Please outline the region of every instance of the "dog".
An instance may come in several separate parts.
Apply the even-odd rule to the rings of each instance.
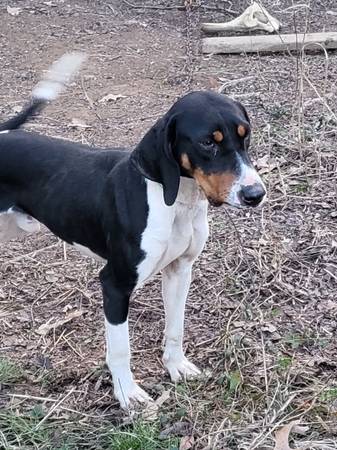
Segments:
[[[162,290],[165,313],[165,343],[163,362],[173,382],[200,374],[199,369],[186,358],[183,349],[184,308],[191,280],[192,265],[202,250],[208,237],[207,203],[217,207],[225,204],[240,208],[251,208],[262,204],[266,196],[266,187],[248,157],[251,129],[249,117],[242,104],[217,93],[205,91],[192,92],[181,98],[154,124],[134,149],[96,148],[20,130],[22,125],[58,95],[65,83],[78,68],[81,58],[75,54],[63,56],[46,77],[33,91],[31,103],[20,113],[0,126],[0,241],[4,242],[22,233],[38,231],[41,223],[57,236],[87,255],[105,263],[99,275],[102,288],[106,331],[106,361],[112,376],[115,396],[124,409],[136,402],[146,402],[152,399],[134,380],[130,367],[130,354],[128,320],[129,300],[133,291],[158,272],[162,272]]]

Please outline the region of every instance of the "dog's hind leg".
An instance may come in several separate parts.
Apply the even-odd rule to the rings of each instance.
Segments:
[[[29,233],[38,232],[40,229],[40,223],[28,214],[19,210],[14,207],[11,207],[7,209],[0,211],[0,243],[3,243],[9,240],[19,237],[24,234]]]

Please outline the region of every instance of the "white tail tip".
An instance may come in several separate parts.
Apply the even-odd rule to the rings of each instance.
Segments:
[[[37,85],[34,89],[32,95],[33,99],[51,101],[56,99],[63,90],[65,90],[66,86],[79,70],[86,57],[85,53],[75,52],[64,54],[60,59],[54,62],[42,80]]]

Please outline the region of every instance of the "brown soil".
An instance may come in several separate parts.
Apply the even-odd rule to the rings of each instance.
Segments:
[[[131,306],[133,365],[135,376],[156,399],[165,388],[173,390],[164,412],[170,423],[177,420],[177,410],[192,425],[196,448],[271,449],[274,428],[296,417],[309,424],[310,431],[298,440],[305,442],[336,442],[337,400],[323,394],[337,389],[336,335],[337,289],[336,126],[337,54],[319,52],[302,58],[287,54],[219,56],[199,55],[194,62],[193,89],[216,89],[227,83],[223,91],[244,103],[250,114],[254,131],[252,153],[268,185],[270,199],[262,211],[245,212],[210,208],[209,218],[211,234],[205,250],[195,266],[186,317],[186,350],[191,359],[207,372],[204,379],[174,391],[161,362],[161,343],[164,320],[158,276],[136,295]],[[136,144],[145,132],[187,88],[186,82],[191,65],[186,55],[185,10],[165,8],[182,2],[154,1],[41,1],[15,0],[9,5],[23,8],[18,16],[7,14],[7,1],[0,1],[0,42],[1,54],[0,115],[4,120],[25,103],[33,86],[50,63],[67,50],[85,50],[90,56],[80,78],[28,128],[42,133],[101,146],[128,146]],[[1,355],[19,363],[26,373],[25,382],[4,386],[0,394],[0,402],[5,408],[23,411],[31,406],[30,400],[18,403],[10,394],[59,398],[74,389],[64,404],[88,420],[106,419],[118,424],[123,415],[112,396],[109,374],[101,370],[104,363],[104,330],[100,287],[97,278],[99,266],[68,247],[46,231],[38,235],[9,243],[1,247],[0,322]],[[334,1],[312,1],[309,8],[290,8],[294,2],[286,0],[262,2],[284,25],[284,32],[335,30],[337,25],[337,9]],[[223,12],[224,7],[239,12],[251,2],[208,2],[200,10],[200,20],[230,20],[235,13]],[[40,326],[79,310],[82,314],[43,337],[36,332]],[[109,93],[122,96],[114,102],[99,101]],[[73,119],[79,119],[87,128],[70,126]],[[193,10],[192,27],[199,21],[198,13]]]

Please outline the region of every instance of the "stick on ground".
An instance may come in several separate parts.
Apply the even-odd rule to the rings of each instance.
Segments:
[[[337,32],[321,32],[323,33],[299,34],[267,35],[257,35],[230,37],[216,37],[204,38],[202,41],[202,53],[242,53],[265,52],[300,51],[305,44],[306,49],[317,49],[317,44],[323,45],[327,49],[337,49]]]

